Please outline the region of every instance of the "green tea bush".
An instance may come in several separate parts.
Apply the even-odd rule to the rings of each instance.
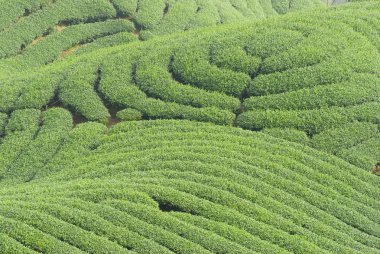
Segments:
[[[19,254],[24,253],[30,254],[35,253],[34,251],[29,249],[22,244],[16,240],[3,233],[1,234],[0,235],[0,249],[5,253],[15,253]]]
[[[136,21],[142,28],[147,29],[151,29],[158,23],[159,23],[162,18],[164,14],[164,10],[166,6],[166,0],[146,0],[144,1],[139,1],[137,4],[135,17]]]
[[[285,129],[279,128],[269,128],[263,130],[263,133],[265,133],[274,137],[284,139],[289,141],[307,145],[310,143],[310,139],[304,131],[301,131],[296,129],[284,128]]]
[[[257,73],[261,63],[261,59],[257,57],[252,57],[247,55],[245,51],[240,47],[236,47],[234,48],[217,48],[213,50],[212,55],[212,62],[216,65],[221,68],[229,69],[234,71],[239,72],[245,73],[251,76],[253,76]]]
[[[370,139],[378,134],[378,125],[370,123],[362,122],[354,122],[352,123],[343,125],[337,128],[330,129],[314,136],[312,140],[312,144],[315,148],[330,152],[330,153],[335,154],[344,149],[347,149],[363,142]]]
[[[47,7],[52,4],[50,0],[34,0],[30,1],[20,0],[13,1],[5,1],[1,2],[2,14],[0,18],[0,31],[8,28],[21,17],[30,15],[38,11]]]
[[[21,83],[23,87],[18,95],[17,99],[14,103],[12,108],[17,109],[34,108],[39,109],[48,104],[55,95],[58,89],[60,82],[62,82],[62,76],[58,74],[58,75],[46,77],[42,74],[38,74],[40,75],[30,77],[26,80]]]
[[[77,45],[81,45],[103,37],[111,39],[107,36],[127,31],[131,33],[134,29],[133,25],[130,21],[122,20],[110,20],[108,21],[74,25],[67,28],[58,33],[53,34],[47,37],[33,46],[25,49],[22,54],[23,61],[24,61],[30,66],[41,66],[58,59],[61,53]]]
[[[95,90],[96,83],[99,75],[99,70],[94,70],[92,66],[78,66],[78,68],[73,70],[72,73],[67,74],[70,75],[64,79],[60,85],[59,90],[59,96],[63,103],[81,114],[88,120],[99,121],[105,123],[109,119],[110,115],[107,108],[103,104],[101,100]]]
[[[377,113],[379,109],[379,102],[369,102],[357,106],[347,107],[346,108],[340,107],[323,108],[319,109],[305,110],[253,110],[245,112],[238,116],[237,121],[238,125],[248,129],[259,130],[266,127],[283,128],[294,128],[305,131],[312,135],[331,128],[338,127],[353,121],[362,121],[371,122],[375,124],[379,124],[380,120]]]
[[[169,101],[196,107],[215,107],[232,111],[237,109],[240,104],[239,100],[235,98],[216,92],[211,92],[195,87],[177,82],[172,79],[172,75],[166,70],[162,68],[151,64],[152,60],[150,58],[140,61],[136,70],[136,84],[147,94],[153,97],[159,98],[165,101]]]
[[[138,40],[138,38],[137,38],[129,32],[121,32],[119,33],[118,33],[97,39],[94,41],[83,45],[78,49],[74,53],[78,55],[86,53],[99,49],[106,47],[113,46],[118,46],[126,43],[133,42]]]
[[[90,122],[77,125],[75,129],[71,130],[65,138],[63,143],[56,155],[45,165],[44,170],[39,170],[36,175],[36,177],[39,177],[51,174],[53,172],[60,171],[66,167],[70,167],[70,164],[74,158],[75,158],[87,155],[93,150],[97,148],[100,143],[99,139],[106,133],[107,129],[104,125],[99,123],[94,122]]]
[[[209,1],[200,0],[196,1],[197,6],[198,6],[195,13],[187,24],[185,28],[185,30],[186,30],[203,27],[209,27],[214,26],[220,23],[221,23],[221,18],[219,12],[220,8],[218,8],[218,5],[213,1]]]
[[[113,3],[119,14],[130,17],[140,28],[149,30],[156,34],[166,34],[196,28],[210,26],[214,26],[218,24],[229,23],[238,21],[255,20],[276,14],[279,12],[274,8],[278,5],[277,1],[263,0],[243,0],[233,1],[213,0],[209,1],[201,0],[180,1],[164,0],[157,1],[147,0],[114,0]],[[282,14],[293,10],[314,8],[324,6],[320,2],[313,0],[308,0],[301,3],[287,4],[287,8],[281,12]]]
[[[277,94],[297,90],[304,88],[312,88],[321,85],[346,81],[351,73],[349,69],[345,66],[343,66],[338,62],[333,63],[322,64],[314,66],[293,69],[282,72],[277,72],[265,75],[261,75],[256,78],[249,89],[249,93],[255,96],[273,94]]]
[[[0,133],[3,134],[3,131],[5,127],[6,123],[8,117],[7,114],[0,113],[0,131],[1,129]]]
[[[169,85],[164,85],[158,81],[170,75],[162,69],[157,69],[152,61],[148,68],[153,71],[157,70],[162,76],[149,72],[136,65],[136,72],[134,77],[132,65],[128,63],[124,65],[116,66],[112,63],[106,63],[102,70],[102,76],[99,89],[113,104],[136,109],[148,118],[164,118],[185,119],[210,122],[226,125],[231,125],[236,117],[233,113],[223,109],[225,107],[232,109],[238,106],[236,99],[218,94],[210,94],[211,98],[208,98],[209,93],[205,91],[199,90],[179,84],[168,78]],[[230,101],[220,109],[213,106],[215,105],[220,106],[222,103],[217,99],[226,98]],[[196,97],[191,94],[181,95],[177,91],[188,91],[195,92],[202,97]],[[157,58],[157,62],[166,62],[165,58]],[[201,108],[191,106],[189,105],[205,106]],[[123,75],[115,75],[115,73],[119,73],[122,71]],[[155,95],[152,99],[146,95]],[[141,66],[145,66],[142,61]],[[200,105],[194,103],[202,103]],[[148,88],[147,84],[151,85]],[[146,94],[142,91],[148,92]]]
[[[274,94],[265,96],[251,97],[245,100],[244,105],[245,110],[260,109],[270,109],[287,110],[323,108],[337,106],[343,106],[345,107],[378,100],[380,92],[379,87],[379,80],[376,76],[368,74],[363,75],[356,75],[351,77],[350,80],[340,83],[318,86],[311,89],[306,88],[281,94]]]
[[[24,110],[15,110],[11,115],[8,122],[6,124],[6,115],[0,114],[4,120],[0,121],[3,123],[5,128],[0,129],[5,131],[6,136],[1,140],[0,149],[0,173],[3,178],[7,170],[12,164],[12,163],[18,159],[18,155],[24,151],[25,151],[29,144],[31,143],[39,129],[41,112],[39,110],[31,109],[26,109]]]
[[[259,130],[270,127],[273,128],[295,128],[306,132],[310,134],[314,134],[333,127],[339,126],[344,123],[348,122],[348,118],[345,114],[341,114],[339,108],[333,111],[329,109],[323,109],[319,110],[288,111],[282,110],[254,110],[243,113],[237,117],[237,124],[242,127],[254,130]]]
[[[139,0],[112,0],[113,5],[114,5],[121,14],[124,15],[134,16],[136,12],[137,7]]]
[[[180,80],[185,83],[188,83],[194,86],[210,91],[216,91],[225,93],[229,95],[240,96],[243,91],[250,83],[250,79],[248,75],[241,73],[237,73],[228,69],[222,70],[213,65],[210,64],[208,54],[206,50],[194,48],[192,45],[192,50],[188,49],[182,49],[175,53],[172,67],[174,75]]]
[[[142,115],[140,111],[131,108],[127,108],[127,109],[122,110],[118,112],[116,116],[120,119],[124,121],[135,121],[140,120],[142,119]]]
[[[33,109],[27,109],[23,110],[17,110],[13,111],[9,120],[7,123],[5,130],[6,134],[8,135],[12,133],[17,133],[25,131],[32,130],[38,126],[39,124],[40,116],[41,112],[39,110]]]
[[[154,31],[155,34],[163,34],[172,33],[176,31],[183,31],[188,29],[188,25],[199,7],[196,0],[179,0],[174,2],[176,3],[171,5],[170,1],[166,1],[165,8],[164,6],[163,16],[159,23],[159,25]]]
[[[40,11],[23,19],[15,24],[10,30],[5,30],[0,32],[1,39],[0,40],[0,58],[8,57],[17,54],[37,37],[44,34],[49,34],[58,23],[69,23],[73,24],[88,20],[96,20],[114,17],[117,13],[108,0],[97,0],[93,1],[87,0],[78,2],[74,2],[67,0],[63,1],[60,1],[48,7],[44,11]]]
[[[20,79],[7,80],[9,79],[3,80],[1,81],[0,92],[0,101],[1,99],[0,108],[0,112],[11,112],[14,108],[14,104],[17,100],[21,92],[22,88],[24,85],[25,79],[18,78]]]
[[[59,252],[61,251],[73,253],[82,253],[79,249],[52,236],[37,229],[32,226],[19,221],[14,219],[6,218],[2,216],[0,227],[2,231],[8,235],[12,239],[20,243],[32,253],[45,252]],[[0,249],[5,253],[6,249]],[[23,253],[28,253],[26,252],[20,252]]]
[[[294,0],[293,1],[289,0],[271,0],[272,4],[275,11],[281,14],[287,13],[288,12],[302,9],[313,8],[321,6],[321,2],[317,0],[312,1]]]
[[[32,130],[21,131],[19,138],[23,137],[28,138],[25,135],[32,134],[33,142],[26,139],[24,143],[24,149],[19,152],[11,165],[7,166],[4,178],[19,178],[26,182],[32,180],[36,176],[38,169],[42,167],[56,152],[60,147],[63,140],[66,136],[68,132],[72,127],[72,116],[68,111],[58,108],[52,108],[42,114],[42,126],[38,131],[38,133],[27,133]]]
[[[380,157],[379,146],[380,135],[376,135],[376,136],[357,144],[354,146],[343,149],[338,152],[337,155],[342,158],[356,166],[369,170],[372,169],[375,164],[378,163]],[[361,134],[364,135],[366,134]]]
[[[302,32],[295,30],[290,30],[279,27],[272,26],[269,27],[272,29],[266,29],[263,27],[258,28],[256,33],[251,34],[249,38],[249,42],[244,48],[247,54],[265,59],[273,55],[280,53],[289,49],[297,45],[302,42],[304,38]],[[270,23],[265,25],[269,26]]]
[[[310,35],[299,44],[291,48],[276,54],[272,55],[264,60],[261,68],[261,72],[266,73],[278,72],[290,69],[311,66],[322,62],[332,57],[336,57],[346,46],[346,41],[341,40],[338,39],[340,34],[337,35],[337,31],[332,29],[329,31],[324,29],[323,31],[315,31],[315,33]]]

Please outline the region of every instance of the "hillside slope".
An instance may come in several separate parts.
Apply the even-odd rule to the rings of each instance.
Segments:
[[[379,208],[379,179],[341,160],[309,148],[261,134],[230,127],[220,127],[209,124],[170,120],[120,123],[108,131],[102,124],[92,123],[82,124],[71,130],[68,122],[63,122],[68,113],[59,109],[47,111],[45,122],[36,138],[23,147],[14,144],[10,151],[20,150],[17,160],[10,164],[3,175],[3,185],[0,189],[0,216],[2,236],[0,248],[16,252],[77,253],[245,253],[380,253]],[[19,138],[30,130],[22,129],[8,134],[8,140]],[[64,140],[59,149],[50,156],[44,149],[53,148],[64,135]],[[0,151],[6,150],[3,144]],[[14,121],[12,127],[17,128]]]
[[[10,1],[0,0],[0,6],[6,15],[0,17],[0,253],[242,253],[364,253],[380,253],[380,177],[368,172],[380,159],[380,35],[380,1],[347,4],[333,8],[321,8],[321,2],[312,0],[86,0],[82,1],[56,0]]]
[[[331,147],[335,147],[334,153],[367,170],[380,159],[378,145],[379,133],[375,129],[369,134],[361,132],[354,133],[354,140],[346,140],[351,125],[379,125],[379,87],[380,41],[378,36],[380,7],[379,2],[362,2],[357,4],[349,4],[326,10],[289,14],[256,22],[238,22],[233,24],[159,37],[145,42],[134,42],[112,47],[102,44],[88,49],[80,48],[77,53],[48,65],[38,60],[58,54],[53,47],[51,52],[47,40],[37,44],[45,47],[29,55],[25,54],[18,57],[5,59],[0,64],[0,83],[0,112],[9,113],[17,109],[32,108],[40,109],[46,105],[61,105],[91,121],[109,122],[116,112],[129,107],[136,111],[126,119],[185,119],[237,126],[252,130],[277,129],[295,130],[308,136],[313,147],[331,152]],[[110,20],[98,27],[100,34],[102,29],[108,30],[115,25],[121,29],[133,29],[124,25],[124,20]],[[323,145],[324,138],[337,131],[343,137]]]

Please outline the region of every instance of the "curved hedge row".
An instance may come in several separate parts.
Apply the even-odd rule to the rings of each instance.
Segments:
[[[299,4],[295,1],[280,9],[277,7],[281,1],[275,0],[233,0],[229,1],[217,0],[186,0],[173,1],[169,0],[142,0],[138,1],[134,0],[112,0],[113,4],[121,14],[131,16],[133,21],[141,28],[149,30],[155,34],[166,34],[200,27],[213,26],[219,24],[258,19],[277,14],[302,9],[318,8],[324,6],[320,2],[315,0],[299,1]]]
[[[369,170],[373,168],[378,162],[380,157],[380,151],[379,146],[380,136],[378,132],[377,135],[373,137],[366,140],[362,136],[362,141],[352,146],[341,150],[336,154],[340,157],[353,164]]]
[[[104,125],[93,123],[81,124],[67,133],[53,155],[36,171],[30,164],[18,165],[19,172],[34,172],[35,178],[30,181],[17,176],[3,178],[0,189],[0,237],[3,241],[0,245],[0,249],[4,254],[8,250],[28,248],[30,252],[113,253],[303,253],[380,253],[379,208],[379,179],[343,161],[304,146],[271,137],[265,134],[208,124],[185,121],[163,120],[118,123],[106,133]],[[53,110],[46,113],[46,117],[37,137],[31,141],[23,156],[33,162],[43,153],[43,149],[35,149],[49,132],[54,130],[50,136],[57,140],[63,136],[56,129],[64,123],[57,121],[51,123],[48,116],[64,112]],[[26,134],[26,128],[10,122],[6,138],[14,136],[17,129]],[[23,115],[29,117],[31,112],[19,111],[19,115],[12,116],[13,122]],[[343,166],[347,168],[345,174],[340,173]]]
[[[364,122],[353,122],[353,123],[345,125],[335,129],[331,129],[316,135],[313,138],[312,145],[316,148],[329,152],[333,154],[337,154],[341,150],[349,148],[361,143],[374,137],[378,135],[378,125],[370,123]]]
[[[2,10],[2,14],[0,18],[0,31],[7,29],[15,23],[21,17],[29,15],[37,11],[46,8],[53,2],[49,0],[36,0],[30,1],[20,0],[10,1],[1,1]]]
[[[22,53],[18,56],[9,60],[9,62],[15,61],[29,67],[36,66],[41,66],[52,62],[60,57],[64,57],[65,53],[69,54],[69,50],[74,47],[89,43],[95,40],[103,38],[108,38],[112,35],[121,33],[126,31],[130,33],[135,30],[132,22],[125,20],[106,20],[108,21],[73,25],[68,27],[59,32],[53,34],[44,38],[40,41],[33,45],[25,48]]]
[[[86,0],[78,2],[73,2],[69,0],[62,0],[50,4],[41,10],[30,14],[25,17],[20,19],[14,23],[11,27],[0,32],[0,58],[3,58],[15,55],[21,51],[36,38],[41,35],[48,34],[54,30],[55,26],[61,23],[76,23],[88,20],[99,20],[116,16],[116,12],[108,0]],[[18,5],[12,1],[12,3],[5,3],[5,6],[14,4]]]

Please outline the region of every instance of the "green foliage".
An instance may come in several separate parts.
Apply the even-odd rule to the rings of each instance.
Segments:
[[[31,43],[36,38],[41,35],[51,33],[55,26],[60,22],[73,24],[87,20],[96,20],[114,17],[116,14],[109,1],[103,0],[86,0],[77,2],[73,2],[70,0],[62,0],[64,1],[59,1],[42,11],[36,13],[25,18],[18,22],[16,22],[12,29],[0,31],[0,48],[2,49],[0,52],[0,58],[2,58],[18,54],[27,45]]]
[[[16,133],[26,131],[30,128],[32,130],[38,126],[40,115],[40,111],[35,109],[26,109],[24,110],[17,110],[13,111],[11,116],[6,126],[5,131],[7,135],[11,134],[12,133]]]
[[[374,1],[321,10],[291,14],[254,21],[275,14],[321,6],[319,0],[270,1],[266,0],[151,0],[41,1],[0,1],[9,14],[0,18],[0,160],[0,253],[303,253],[380,253],[379,179],[367,171],[380,159],[379,134],[380,115],[379,86],[380,43],[379,30],[380,4]],[[114,109],[122,122],[114,125]],[[206,26],[211,27],[190,31],[185,30]],[[25,7],[28,11],[23,18],[21,12]],[[85,44],[75,51],[77,44]],[[166,36],[159,35],[184,31]]]
[[[140,1],[138,0],[112,0],[112,2],[119,12],[123,15],[125,15],[134,16],[136,12],[138,2]]]
[[[218,5],[213,1],[198,0],[196,1],[195,1],[197,5],[198,6],[196,10],[195,15],[192,15],[192,16],[185,29],[185,30],[202,27],[207,27],[214,26],[220,23],[221,23],[221,18],[219,12],[220,8],[218,8]]]
[[[370,139],[378,134],[378,125],[373,124],[364,122],[365,123],[356,122],[351,123],[342,125],[338,128],[330,129],[314,136],[312,140],[312,145],[316,148],[322,150],[327,151],[333,154],[338,154],[341,150],[349,148],[359,144],[364,141]]]
[[[64,242],[58,239],[53,236],[35,228],[32,226],[19,221],[2,216],[0,224],[1,231],[8,235],[12,239],[20,243],[28,249],[33,253],[46,252],[61,252],[78,253],[82,253],[79,249]],[[7,249],[0,249],[4,252]],[[26,251],[21,253],[27,253]]]
[[[152,74],[136,67],[136,76],[132,76],[133,68],[130,64],[116,66],[112,63],[107,63],[102,70],[102,77],[99,89],[113,104],[125,107],[137,109],[146,117],[154,119],[161,118],[166,119],[170,118],[179,119],[185,119],[210,122],[226,125],[232,125],[235,115],[231,112],[213,107],[208,107],[198,108],[176,103],[179,102],[193,104],[199,100],[205,105],[208,103],[205,92],[198,90],[198,94],[203,94],[201,98],[195,97],[190,94],[186,97],[181,98],[183,95],[176,97],[164,97],[165,93],[169,95],[176,95],[176,90],[184,90],[189,89],[194,92],[196,89],[185,87],[181,85],[175,85],[175,90],[168,90],[159,83],[153,84],[149,90],[155,95],[159,94],[161,98],[168,99],[168,101],[164,101],[158,98],[150,98],[134,84],[134,77],[144,90],[144,82],[156,82],[150,77]],[[223,95],[214,94],[215,98],[223,97]],[[229,98],[232,104],[236,102],[233,98]],[[221,105],[219,101],[214,100],[217,105]],[[167,61],[160,58],[156,61]],[[155,67],[149,67],[153,72]],[[159,75],[154,77],[162,79]],[[211,103],[214,101],[211,96]],[[163,70],[157,69],[161,73]],[[171,79],[169,83],[174,83]],[[188,98],[186,102],[183,98]]]
[[[163,16],[163,10],[165,9],[167,0],[145,0],[143,1],[138,1],[136,11],[137,9],[135,16],[134,16],[136,21],[142,28],[147,29],[151,29],[160,21]]]
[[[297,110],[314,109],[338,106],[345,107],[373,101],[377,101],[380,95],[380,85],[378,77],[368,74],[362,75],[355,75],[347,81],[340,83],[317,86],[311,89],[307,88],[280,94],[274,94],[265,96],[251,97],[245,100],[244,106],[245,110],[260,109]]]
[[[33,143],[26,139],[24,143],[24,149],[19,152],[11,165],[8,165],[5,170],[3,177],[6,178],[17,178],[23,181],[28,182],[34,179],[40,168],[54,155],[61,145],[61,143],[66,136],[68,132],[72,127],[72,118],[70,113],[64,109],[54,108],[42,113],[42,124],[43,124],[33,138]],[[20,139],[16,141],[23,141],[22,137],[25,137],[26,132],[31,130],[21,131]],[[31,121],[35,121],[36,111],[30,120]],[[24,114],[28,111],[20,111],[20,114]],[[14,121],[18,120],[16,117]]]
[[[3,233],[1,233],[0,236],[0,251],[1,249],[3,253],[7,253],[24,254],[22,253],[30,254],[37,253],[32,250],[29,249],[22,244],[20,243],[16,240]]]
[[[111,35],[97,39],[93,42],[84,45],[75,51],[75,55],[76,53],[77,55],[86,53],[99,49],[106,47],[113,46],[118,46],[127,43],[137,41],[138,39],[133,35],[129,32],[121,32],[113,35]]]
[[[339,62],[323,64],[314,66],[294,69],[292,69],[282,72],[277,72],[265,75],[258,76],[249,88],[249,93],[255,96],[260,95],[277,94],[297,90],[304,88],[312,88],[319,85],[323,85],[331,83],[336,83],[344,81],[348,79],[351,72],[346,66],[342,66]]]
[[[273,7],[278,13],[283,14],[287,12],[289,8],[289,2],[291,1],[287,0],[272,0]]]
[[[172,33],[178,31],[182,31],[187,30],[190,22],[197,10],[198,6],[195,0],[179,0],[174,2],[176,4],[170,4],[169,1],[166,1],[163,13],[163,16],[159,23],[159,25],[154,31],[155,34],[159,34]],[[158,0],[154,2],[159,2]]]
[[[373,136],[374,137],[357,144],[354,146],[341,150],[336,154],[340,157],[351,163],[367,170],[371,170],[375,164],[377,164],[380,158],[380,135]],[[364,135],[366,134],[361,134]]]
[[[27,63],[26,54],[34,48],[41,47],[52,39],[61,46],[68,41],[58,39],[67,34],[69,38],[98,38],[106,30],[116,34],[95,41],[77,52],[78,58],[70,58],[48,65],[39,76],[33,71],[27,75],[10,74],[2,79],[0,108],[2,112],[9,112],[15,109],[31,107],[40,108],[45,105],[57,94],[66,107],[92,121],[107,122],[110,115],[105,105],[111,103],[121,109],[132,108],[141,112],[145,119],[184,119],[210,122],[252,129],[281,128],[295,128],[306,132],[311,135],[354,121],[378,123],[379,118],[377,112],[371,107],[376,104],[379,93],[377,76],[380,59],[377,46],[380,45],[375,35],[376,22],[373,17],[377,17],[375,3],[368,4],[357,12],[355,7],[343,7],[332,10],[290,15],[269,19],[264,22],[239,23],[164,37],[158,37],[173,22],[182,30],[185,23],[190,27],[192,19],[190,13],[196,6],[195,15],[202,15],[203,8],[217,11],[220,19],[240,19],[259,17],[264,3],[254,1],[206,2],[198,0],[187,3],[180,1],[159,1],[152,4],[148,1],[116,1],[112,2],[118,13],[115,17],[132,19],[137,29],[156,36],[145,43],[126,44],[135,36],[122,31],[132,31],[131,22],[124,20],[114,20],[69,26],[61,32],[50,35],[35,45],[26,48],[21,56],[5,60],[0,66],[12,66],[20,62]],[[366,10],[371,13],[371,19],[355,21],[352,16],[359,18]],[[146,31],[138,20],[152,27]],[[177,23],[181,12],[188,13]],[[67,46],[56,50],[53,57]],[[36,57],[35,66],[42,64]],[[232,5],[234,11],[226,13]],[[152,17],[159,14],[161,18]],[[113,45],[118,47],[104,48]]]
[[[299,44],[303,40],[303,36],[301,32],[296,30],[296,31],[284,29],[280,27],[275,27],[272,25],[269,30],[263,27],[258,29],[257,33],[250,34],[249,42],[246,46],[245,49],[249,55],[257,56],[264,59],[287,50]]]
[[[196,107],[215,107],[232,111],[237,109],[240,105],[239,100],[235,98],[216,92],[209,92],[199,88],[177,82],[172,79],[172,75],[168,71],[161,67],[152,65],[152,58],[146,58],[140,62],[136,70],[136,83],[140,88],[143,91],[148,95],[167,101],[179,103],[185,105],[190,105]]]
[[[140,40],[145,41],[150,39],[154,37],[154,35],[151,31],[145,30],[144,30],[140,32],[139,37]]]
[[[2,14],[0,18],[0,30],[6,29],[8,27],[14,22],[17,22],[17,19],[21,17],[30,15],[38,11],[47,7],[52,4],[50,0],[33,0],[29,1],[21,0],[16,0],[12,1],[1,1]]]
[[[376,253],[379,247],[378,214],[378,179],[360,169],[329,155],[310,148],[263,134],[238,129],[188,121],[162,120],[124,122],[116,125],[108,131],[100,123],[84,123],[69,131],[61,144],[38,171],[34,180],[27,184],[14,184],[21,181],[18,177],[3,179],[0,191],[0,232],[16,240],[32,251],[41,252],[69,252],[122,253],[126,252],[149,253],[215,253],[226,250],[239,253],[298,253],[313,252]],[[46,113],[42,129],[48,126],[56,128],[58,123],[49,123],[53,115],[64,112],[53,110],[48,118]],[[0,244],[0,248],[16,248],[15,242],[3,237],[8,245]],[[39,149],[27,149],[31,159],[40,153]],[[29,146],[42,148],[38,136]],[[346,174],[341,173],[341,167],[346,167]],[[45,128],[39,136],[47,133]]]
[[[6,136],[2,140],[0,147],[0,174],[3,176],[14,161],[18,160],[18,155],[25,151],[29,144],[31,143],[39,129],[40,121],[40,116],[41,112],[39,110],[31,109],[27,109],[23,110],[17,110],[12,113],[6,126],[5,131]]]
[[[194,86],[210,91],[216,91],[225,93],[229,95],[240,96],[243,91],[250,83],[250,79],[248,75],[241,73],[236,73],[230,69],[222,70],[213,65],[210,64],[208,54],[206,50],[189,45],[191,46],[189,48],[185,48],[175,52],[174,58],[172,66],[174,75],[180,80],[185,83],[188,83]]]
[[[270,128],[262,130],[264,134],[265,133],[274,137],[284,139],[289,141],[307,145],[311,144],[310,143],[310,139],[304,131],[302,131],[295,129],[283,128],[285,129],[279,128]]]
[[[274,128],[295,128],[306,132],[312,135],[321,132],[330,128],[338,127],[350,122],[357,121],[364,121],[379,124],[380,120],[378,113],[379,107],[379,102],[373,102],[365,103],[358,106],[346,107],[347,108],[339,107],[325,108],[309,110],[253,110],[245,112],[238,116],[237,120],[237,124],[242,127],[254,130],[258,130],[269,127]]]
[[[81,24],[70,26],[58,33],[47,36],[35,45],[27,48],[23,51],[21,56],[23,63],[29,66],[40,66],[51,62],[57,59],[64,51],[76,46],[91,42],[99,38],[105,37],[111,40],[113,39],[106,36],[116,34],[126,31],[131,32],[134,30],[133,24],[129,21],[123,20],[110,20],[103,22],[98,22],[86,24]],[[112,41],[105,44],[106,46],[112,43]],[[17,62],[17,58],[13,60]]]
[[[0,132],[2,135],[5,126],[6,124],[7,119],[7,115],[2,113],[0,113]]]
[[[290,11],[295,11],[304,9],[321,7],[323,6],[323,2],[318,0],[307,1],[303,0],[272,0],[273,9],[280,14],[282,14],[286,13]]]
[[[127,108],[127,109],[122,110],[118,112],[116,116],[120,119],[124,121],[133,121],[140,120],[142,119],[142,115],[140,111],[131,108]]]
[[[212,57],[211,61],[216,65],[221,68],[229,69],[234,71],[239,72],[245,73],[251,76],[255,75],[260,67],[261,59],[257,57],[248,56],[243,49],[239,47],[233,48],[218,48],[214,49],[212,53]]]
[[[92,66],[79,66],[70,73],[60,85],[59,92],[59,96],[63,103],[81,114],[88,120],[99,121],[105,123],[109,119],[110,115],[107,108],[103,104],[101,100],[95,90],[97,85],[99,85],[95,83],[99,82],[99,70],[94,70]]]

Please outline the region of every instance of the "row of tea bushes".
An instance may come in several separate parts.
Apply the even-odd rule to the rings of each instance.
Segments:
[[[122,122],[107,131],[105,127],[97,123],[80,124],[66,134],[61,145],[49,159],[36,173],[35,178],[26,184],[18,177],[3,179],[0,191],[1,202],[0,217],[1,224],[0,230],[6,243],[0,247],[18,248],[17,241],[32,251],[41,252],[77,251],[103,253],[115,252],[160,253],[217,253],[226,250],[231,253],[338,253],[379,253],[379,201],[378,178],[335,157],[301,145],[270,137],[269,135],[209,124],[174,120]],[[28,149],[31,158],[42,151]],[[38,136],[29,146],[41,145]],[[31,235],[37,235],[44,241],[40,243]],[[18,167],[21,171],[23,167],[29,168],[28,164]],[[343,166],[347,171],[342,174]]]
[[[36,38],[39,36],[46,35],[54,31],[55,27],[60,23],[67,24],[73,24],[85,21],[93,21],[116,17],[116,12],[110,2],[105,0],[87,0],[74,2],[69,0],[56,1],[56,2],[41,10],[31,14],[31,15],[21,19],[12,26],[11,29],[0,31],[0,58],[3,58],[15,55],[19,53]]]

